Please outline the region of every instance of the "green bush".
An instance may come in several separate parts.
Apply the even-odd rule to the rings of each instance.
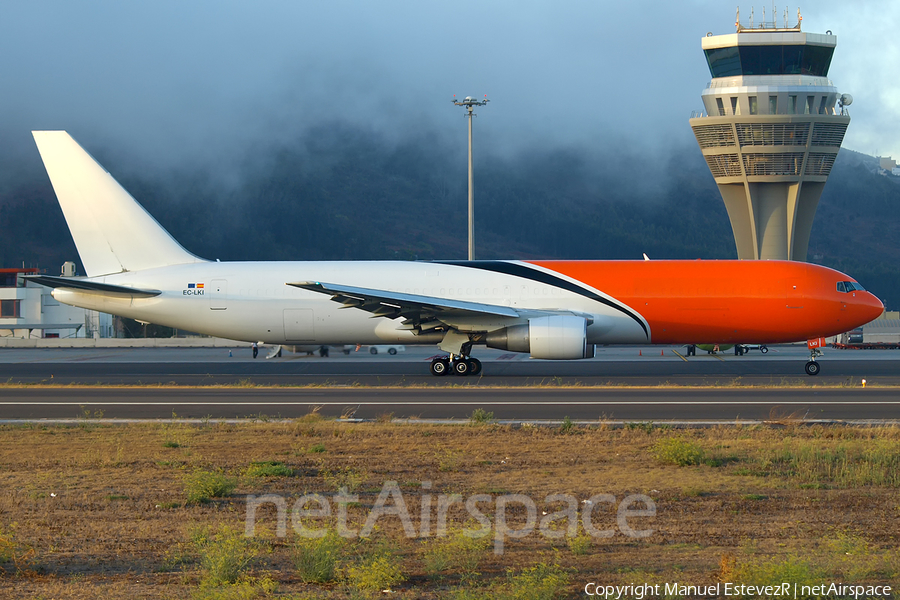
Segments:
[[[213,587],[236,583],[246,575],[255,562],[259,553],[259,544],[251,538],[246,537],[236,529],[225,526],[221,526],[215,534],[206,529],[201,529],[194,533],[192,542],[199,557],[199,562],[203,572],[201,583],[201,587]]]
[[[276,477],[283,476],[288,477],[293,476],[294,472],[291,468],[287,467],[284,463],[275,461],[256,461],[251,463],[246,472],[247,477]]]
[[[569,574],[556,562],[550,563],[542,562],[532,567],[526,568],[517,573],[511,570],[507,572],[507,580],[487,585],[467,584],[452,591],[447,597],[453,600],[553,600],[566,597],[566,587],[569,582]]]
[[[348,581],[359,591],[365,594],[378,593],[385,589],[389,589],[406,580],[401,568],[394,561],[390,555],[380,554],[363,561],[357,565],[349,567],[346,573]]]
[[[590,554],[592,537],[583,532],[578,535],[567,539],[567,546],[573,554],[578,556]]]
[[[299,538],[293,547],[293,561],[299,577],[306,583],[322,583],[334,581],[337,577],[347,554],[347,541],[339,535],[336,531],[329,529],[323,537],[317,538]]]
[[[184,477],[184,486],[186,497],[188,503],[202,503],[207,502],[212,498],[220,498],[230,495],[236,487],[236,481],[219,471],[207,471],[198,469]]]
[[[896,487],[900,486],[900,447],[892,440],[854,441],[840,443],[833,447],[824,447],[815,440],[786,440],[782,447],[774,450],[765,462],[765,466],[775,474],[809,484],[821,485],[828,483],[844,488],[872,485]]]
[[[0,527],[0,570],[4,565],[13,563],[18,571],[22,564],[34,554],[33,550],[27,547],[18,541],[15,530],[16,523],[6,528]]]
[[[476,570],[490,547],[491,542],[488,536],[478,537],[467,536],[464,532],[460,531],[449,536],[436,538],[426,544],[422,552],[422,557],[425,573],[432,578],[443,576],[455,570],[463,579],[479,575]]]
[[[336,491],[345,490],[352,493],[361,485],[365,478],[365,473],[362,472],[349,466],[339,467],[334,470],[326,469],[321,470],[320,474],[326,484],[334,488]]]
[[[516,574],[512,571],[507,572],[507,582],[490,586],[490,594],[483,597],[498,600],[552,600],[565,597],[566,590],[569,580],[569,574],[557,563],[542,562],[532,567],[525,568]],[[477,598],[482,597],[477,594],[470,597]]]
[[[828,578],[828,574],[825,570],[810,562],[793,555],[783,557],[775,557],[767,559],[762,559],[751,562],[743,561],[735,565],[731,577],[734,582],[747,585],[770,585],[774,582],[789,582],[796,583],[799,587],[805,585],[817,585]]]
[[[277,584],[269,578],[264,578],[263,580],[243,581],[220,587],[202,587],[191,595],[192,600],[254,600],[261,597],[267,597],[277,588]]]
[[[491,422],[494,418],[494,413],[486,411],[481,408],[476,408],[469,416],[470,423],[475,424],[486,424]]]
[[[704,460],[704,451],[700,446],[684,437],[669,437],[661,439],[654,444],[651,449],[651,454],[659,461],[664,464],[672,464],[680,466],[698,465]]]

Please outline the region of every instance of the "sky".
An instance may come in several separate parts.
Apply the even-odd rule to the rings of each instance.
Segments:
[[[507,154],[538,144],[607,150],[625,147],[654,159],[695,143],[688,122],[710,77],[700,46],[703,35],[733,33],[736,5],[712,0],[610,2],[597,0],[544,1],[518,0],[435,2],[383,0],[184,1],[158,0],[152,2],[7,0],[0,5],[0,154],[0,177],[41,166],[29,132],[33,129],[66,129],[90,151],[101,147],[150,170],[216,165],[223,178],[234,173],[249,155],[290,141],[307,128],[341,119],[382,133],[388,141],[421,130],[458,138],[465,152],[465,109],[451,105],[452,95],[490,98],[475,120],[477,151]],[[900,157],[900,45],[897,40],[900,11],[894,1],[864,0],[852,3],[827,0],[803,6],[803,30],[837,34],[838,45],[829,75],[840,92],[852,94],[851,123],[843,147],[866,153]],[[764,5],[739,5],[744,22],[753,8],[758,22]],[[793,20],[797,5],[788,7]]]

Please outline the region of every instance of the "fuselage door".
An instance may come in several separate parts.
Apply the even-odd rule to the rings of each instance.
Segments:
[[[284,309],[283,316],[285,339],[288,342],[310,342],[315,341],[314,322],[314,313],[312,309]]]
[[[210,294],[210,310],[225,310],[227,307],[227,280],[223,279],[215,279],[211,281],[209,292]]]

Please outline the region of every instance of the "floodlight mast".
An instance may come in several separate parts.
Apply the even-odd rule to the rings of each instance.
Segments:
[[[473,138],[472,119],[475,115],[473,111],[475,106],[485,106],[489,101],[486,95],[483,100],[475,100],[468,96],[462,101],[458,101],[454,94],[453,103],[458,106],[463,106],[467,108],[468,128],[468,260],[474,260],[474,186],[473,163]]]

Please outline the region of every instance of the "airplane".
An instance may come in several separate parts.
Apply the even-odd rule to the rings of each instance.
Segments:
[[[591,358],[596,344],[774,344],[816,339],[849,331],[882,315],[883,304],[848,275],[822,266],[789,261],[682,260],[588,261],[544,260],[428,261],[221,262],[202,259],[185,250],[130,194],[65,131],[33,131],[33,135],[81,259],[86,277],[32,276],[33,281],[53,288],[52,297],[66,304],[229,339],[278,345],[435,344],[446,354],[432,359],[431,374],[475,375],[482,372],[481,362],[471,354],[476,345],[529,354],[532,358],[558,360]],[[818,350],[811,341],[807,374],[819,374]]]

